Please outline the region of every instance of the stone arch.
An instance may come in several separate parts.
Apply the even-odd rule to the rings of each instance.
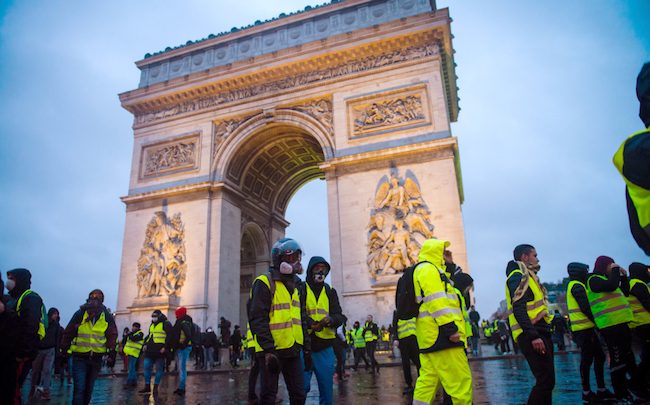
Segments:
[[[261,205],[282,216],[292,195],[304,184],[312,179],[324,177],[319,165],[333,157],[332,138],[327,128],[318,120],[305,113],[290,109],[279,109],[263,112],[245,120],[224,141],[215,157],[213,171],[213,181],[226,183]]]
[[[250,221],[245,223],[242,227],[242,241],[245,236],[251,240],[254,250],[255,256],[255,260],[264,260],[269,258],[269,242],[266,234],[260,225],[254,222]]]
[[[237,323],[242,327],[247,323],[246,304],[249,297],[249,293],[252,283],[257,276],[265,272],[268,268],[270,260],[268,239],[263,229],[256,223],[252,221],[248,221],[243,224],[241,232],[240,254],[239,277],[240,281],[239,302],[239,318]]]

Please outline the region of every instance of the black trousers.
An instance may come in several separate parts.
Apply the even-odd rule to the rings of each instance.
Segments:
[[[363,359],[367,371],[369,364],[365,354],[366,350],[366,349],[362,347],[363,348],[356,348],[355,346],[354,353],[354,365],[353,369],[356,371],[361,359]]]
[[[251,401],[257,401],[256,389],[257,381],[260,369],[260,364],[256,356],[254,347],[249,349],[247,349],[251,360],[251,365],[249,373],[248,382],[248,399]]]
[[[376,340],[372,341],[366,342],[366,351],[368,355],[370,363],[373,368],[373,373],[375,370],[379,370],[379,366],[375,358],[375,354],[377,342]]]
[[[344,377],[345,361],[345,355],[344,355],[347,344],[338,337],[334,339],[333,348],[336,358],[336,372],[340,379]]]
[[[637,342],[640,346],[641,350],[641,360],[638,365],[637,370],[639,383],[649,387],[650,383],[650,374],[649,376],[650,368],[650,324],[646,324],[632,329]]]
[[[280,365],[280,371],[283,375],[289,396],[290,405],[304,405],[306,398],[303,381],[304,366],[300,356],[287,358],[279,357]],[[257,356],[256,361],[259,362],[261,378],[261,386],[260,405],[275,405],[278,388],[279,373],[277,374],[270,372],[266,366],[263,353]]]
[[[620,324],[601,329],[600,332],[604,338],[607,346],[610,358],[610,372],[612,383],[616,397],[620,399],[627,397],[629,393],[627,385],[626,372],[634,377],[637,376],[635,359],[631,347],[631,333],[627,324]],[[632,381],[633,385],[636,382]]]
[[[526,359],[532,372],[536,379],[536,383],[529,395],[527,404],[532,405],[552,404],[552,393],[555,383],[554,359],[553,352],[553,345],[550,334],[546,335],[539,335],[543,341],[546,349],[545,354],[540,354],[533,350],[532,341],[526,334],[521,334],[518,341],[519,347]]]
[[[573,332],[573,337],[581,352],[580,372],[583,391],[591,391],[590,380],[590,370],[593,363],[594,369],[597,385],[599,389],[605,389],[604,370],[604,365],[606,357],[603,351],[595,328]]]
[[[399,340],[399,345],[404,377],[406,385],[410,387],[413,386],[413,381],[411,373],[411,362],[415,365],[419,373],[420,366],[419,355],[419,349],[416,336],[413,335]]]

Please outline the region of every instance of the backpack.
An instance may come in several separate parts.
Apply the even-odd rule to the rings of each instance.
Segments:
[[[397,317],[402,320],[408,320],[418,316],[420,304],[416,300],[416,295],[414,289],[413,279],[415,268],[422,263],[429,263],[425,261],[422,261],[406,268],[398,281],[396,291],[395,301]]]

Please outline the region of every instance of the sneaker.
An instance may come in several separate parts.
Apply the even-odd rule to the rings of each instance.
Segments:
[[[596,403],[600,402],[600,401],[599,397],[593,392],[589,390],[586,394],[583,390],[582,397],[582,399],[583,403],[588,404]]]
[[[601,402],[612,402],[616,401],[616,397],[615,396],[612,392],[607,389],[598,389],[596,396],[597,400]]]
[[[138,393],[143,394],[149,394],[151,391],[151,386],[148,384],[143,387],[143,388],[138,391]]]

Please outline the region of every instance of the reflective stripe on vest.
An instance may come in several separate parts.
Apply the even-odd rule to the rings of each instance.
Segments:
[[[296,344],[303,345],[303,334],[300,309],[300,303],[297,288],[295,288],[291,296],[284,284],[280,281],[275,280],[275,291],[272,298],[271,310],[269,316],[269,328],[274,341],[275,349],[279,350],[293,347]],[[270,282],[267,275],[261,275],[255,279],[260,280],[271,290]],[[261,348],[258,344],[255,349],[259,348],[261,352]]]
[[[45,337],[48,320],[44,305],[41,305],[41,316],[39,321],[38,330],[37,332],[40,340],[41,340]],[[20,296],[17,303],[16,311],[19,317],[20,315],[20,311],[23,298],[29,294],[33,293],[33,290],[28,289]]]
[[[143,346],[143,338],[138,341],[132,341],[132,335],[127,336],[126,343],[123,350],[125,354],[136,358],[139,357],[141,350]],[[144,333],[140,330],[139,330],[133,334],[138,336],[143,337]]]
[[[533,292],[533,300],[526,303],[527,309],[527,313],[533,325],[542,320],[550,324],[552,317],[549,315],[547,307],[544,301],[544,297],[542,291],[533,277],[529,277],[528,288]],[[506,295],[508,319],[515,343],[523,331],[521,327],[518,323],[513,313],[511,298],[507,281],[506,284]],[[517,273],[523,275],[521,268],[513,271],[508,275],[508,279]]]
[[[305,283],[306,287],[306,310],[308,315],[315,321],[319,321],[329,315],[329,299],[326,288],[323,284],[318,300],[317,301],[313,291],[309,285]],[[336,335],[335,329],[328,327],[323,327],[321,331],[316,331],[314,332],[316,336],[322,339],[334,339]]]
[[[164,320],[156,324],[151,323],[149,330],[149,334],[154,343],[159,344],[165,344],[166,338],[166,333],[164,329]]]
[[[367,329],[364,334],[364,338],[366,342],[370,342],[378,340],[378,336],[373,333],[372,330],[368,329]],[[367,321],[364,326],[364,329],[369,326],[369,323]]]
[[[585,284],[577,280],[573,280],[569,282],[567,289],[566,298],[571,330],[572,332],[594,328],[595,324],[582,312],[575,297],[571,293],[573,286],[578,285],[583,287],[586,294],[587,290]]]
[[[105,333],[108,328],[108,323],[105,318],[105,313],[103,310],[98,320],[93,324],[88,318],[88,313],[84,312],[82,321],[77,330],[77,335],[73,340],[71,347],[72,353],[106,353],[108,350],[106,346],[107,342]]]
[[[352,335],[354,346],[356,348],[365,348],[366,346],[366,341],[363,334],[363,329],[360,327],[356,329],[352,329],[351,335]]]
[[[588,297],[596,325],[600,329],[616,325],[630,322],[634,318],[627,299],[619,288],[612,292],[593,292],[589,286],[589,282],[594,276],[604,280],[608,279],[604,276],[596,274],[590,276],[587,287]]]
[[[416,317],[406,320],[398,319],[397,324],[397,331],[398,339],[403,339],[407,337],[415,335],[416,327]]]
[[[642,325],[650,324],[650,313],[643,306],[636,296],[630,294],[628,298],[631,310],[633,314],[633,320],[629,323],[630,328],[635,328]],[[630,282],[630,291],[634,286],[639,285],[644,287],[650,294],[650,289],[647,284],[642,281],[638,279],[632,279]]]

